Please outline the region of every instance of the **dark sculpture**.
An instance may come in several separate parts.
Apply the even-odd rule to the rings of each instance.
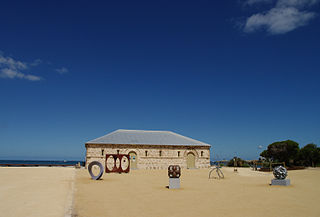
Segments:
[[[278,166],[273,169],[273,173],[276,179],[285,179],[287,176],[287,169],[285,167],[281,166]]]
[[[106,154],[106,165],[105,172],[108,173],[113,173],[111,172],[120,173],[128,173],[130,170],[130,160],[129,155],[121,154]],[[111,157],[113,158],[114,162],[113,168],[112,169],[108,168],[107,162],[108,158],[112,158]],[[117,158],[119,162],[119,166],[117,168]],[[125,168],[123,167],[126,166]]]
[[[169,178],[179,178],[181,175],[181,169],[179,165],[170,165],[168,168],[168,174]]]
[[[92,179],[97,180],[98,180],[102,177],[104,169],[102,164],[101,163],[97,161],[94,161],[90,163],[88,167],[88,170],[92,178]],[[99,167],[100,170],[98,175],[96,176],[94,175],[92,171],[92,167],[95,166],[95,165]]]
[[[213,167],[209,173],[209,179],[211,178],[211,174],[213,171],[217,171],[216,172],[218,176],[218,179],[222,178],[223,180],[224,176],[224,175],[220,168],[222,167],[219,166],[215,166],[214,169]]]

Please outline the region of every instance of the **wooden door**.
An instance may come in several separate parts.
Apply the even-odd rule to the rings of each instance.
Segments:
[[[188,169],[193,168],[195,168],[195,155],[191,152],[190,151],[187,155],[187,167]]]
[[[137,169],[137,162],[138,158],[137,160],[137,154],[135,152],[131,152],[129,153],[130,159],[130,169]]]

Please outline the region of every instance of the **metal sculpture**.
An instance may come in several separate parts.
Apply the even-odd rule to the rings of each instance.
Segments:
[[[130,159],[129,155],[121,154],[106,154],[106,165],[105,172],[108,173],[113,173],[111,172],[118,173],[128,173],[130,170]],[[111,160],[109,159],[113,158],[113,162],[110,162],[108,165],[108,160]],[[109,168],[109,165],[111,165],[111,168]]]
[[[181,169],[179,165],[170,165],[168,168],[168,174],[169,178],[180,178],[181,174]]]
[[[216,166],[214,168],[213,167],[209,173],[209,179],[211,178],[211,174],[213,171],[217,171],[216,172],[218,176],[218,179],[222,178],[223,179],[224,178],[224,174],[223,173],[220,169],[222,167]]]
[[[278,166],[274,168],[273,171],[274,177],[277,179],[285,179],[287,176],[287,169],[285,167],[281,166]]]
[[[88,170],[93,180],[98,180],[102,177],[104,169],[102,164],[101,163],[97,161],[94,161],[90,163],[88,167]],[[100,170],[98,175],[95,176],[92,171],[92,167],[95,166],[95,165],[99,167]]]

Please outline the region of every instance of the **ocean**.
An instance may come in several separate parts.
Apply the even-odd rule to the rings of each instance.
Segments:
[[[5,164],[15,164],[27,166],[39,165],[39,166],[43,165],[44,166],[49,165],[53,166],[66,165],[74,166],[75,165],[79,162],[80,162],[81,165],[84,166],[85,161],[66,161],[67,160],[61,161],[53,161],[35,160],[0,160],[0,166],[5,166]]]

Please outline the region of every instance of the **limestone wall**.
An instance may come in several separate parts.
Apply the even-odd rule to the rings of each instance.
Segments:
[[[166,169],[170,165],[179,165],[183,168],[187,168],[187,153],[192,152],[195,156],[195,168],[208,168],[210,165],[210,148],[205,146],[197,147],[199,146],[163,146],[141,145],[114,145],[106,144],[108,145],[94,144],[86,144],[86,166],[93,161],[99,161],[105,166],[105,154],[128,154],[132,152],[136,153],[137,157],[137,165],[138,169]],[[161,150],[161,156],[159,155]]]

